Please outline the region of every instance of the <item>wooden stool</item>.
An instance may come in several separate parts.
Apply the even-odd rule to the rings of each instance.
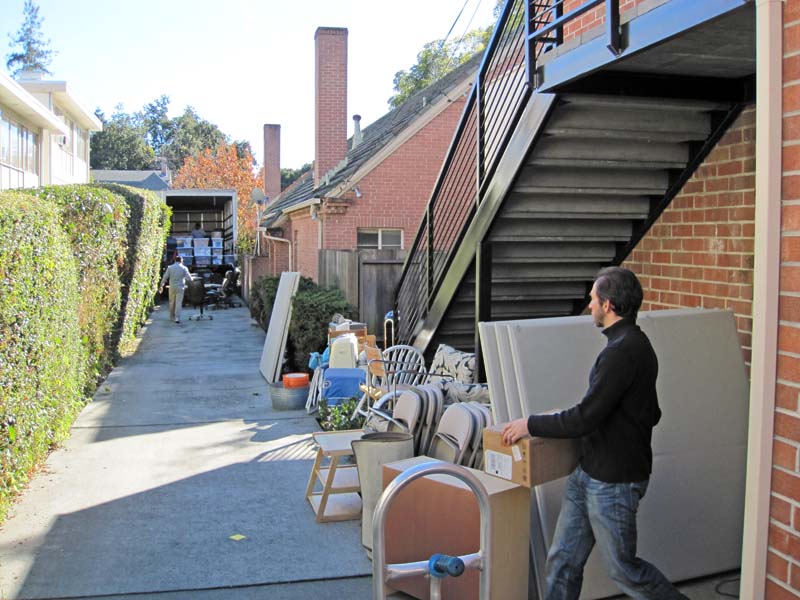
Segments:
[[[355,464],[339,466],[340,457],[353,456],[351,441],[360,439],[364,433],[361,429],[329,432],[317,432],[312,434],[318,446],[317,454],[310,476],[306,492],[306,496],[316,515],[316,522],[326,522],[358,519],[361,515],[361,502],[357,468]],[[318,481],[322,486],[322,491],[313,491]]]

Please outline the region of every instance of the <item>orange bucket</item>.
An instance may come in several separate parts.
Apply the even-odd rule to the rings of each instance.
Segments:
[[[307,387],[309,383],[309,377],[307,373],[287,373],[282,376],[283,388],[298,388]]]

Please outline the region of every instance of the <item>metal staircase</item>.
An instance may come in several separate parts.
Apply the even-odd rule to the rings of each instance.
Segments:
[[[675,80],[675,85],[642,77],[592,72],[590,85],[574,78],[552,93],[541,93],[530,86],[518,104],[518,115],[503,119],[508,130],[506,140],[481,143],[491,109],[480,104],[483,88],[497,88],[497,83],[477,80],[475,87],[477,109],[472,112],[469,104],[449,157],[405,267],[396,295],[399,339],[425,350],[440,342],[467,349],[476,345],[476,321],[571,315],[584,311],[593,279],[601,267],[622,262],[737,117],[746,101],[747,77],[743,67],[741,84],[703,88],[700,80]],[[543,73],[557,73],[557,61],[569,59],[569,52],[549,61],[543,71],[531,71],[534,56],[542,63],[542,49],[560,38],[554,34],[550,39],[527,28],[527,76],[544,88]],[[539,9],[536,20],[529,14],[525,22],[537,22],[548,33],[557,31],[552,19],[569,19],[550,10],[551,20],[542,17],[543,1],[535,7],[509,1],[497,29],[514,22],[515,11]],[[625,57],[624,43],[632,37],[635,18],[618,29],[621,59]],[[487,161],[483,148],[495,149],[495,159]],[[731,10],[742,10],[743,2],[730,2]],[[490,45],[485,62],[492,65],[493,49]],[[735,13],[737,27],[748,21]],[[720,15],[709,21],[719,30]],[[609,81],[624,83],[617,90]]]

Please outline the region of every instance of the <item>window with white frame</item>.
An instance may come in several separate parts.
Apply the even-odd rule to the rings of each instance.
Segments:
[[[38,174],[39,162],[39,136],[14,119],[7,111],[0,111],[0,164],[15,170]]]
[[[359,228],[357,231],[357,249],[403,249],[403,229],[363,229]]]

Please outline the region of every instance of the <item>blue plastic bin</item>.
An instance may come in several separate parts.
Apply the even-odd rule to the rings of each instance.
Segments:
[[[322,396],[326,401],[328,405],[337,405],[351,398],[358,398],[361,394],[359,389],[359,385],[366,382],[365,371],[359,368],[327,368],[323,374]]]

